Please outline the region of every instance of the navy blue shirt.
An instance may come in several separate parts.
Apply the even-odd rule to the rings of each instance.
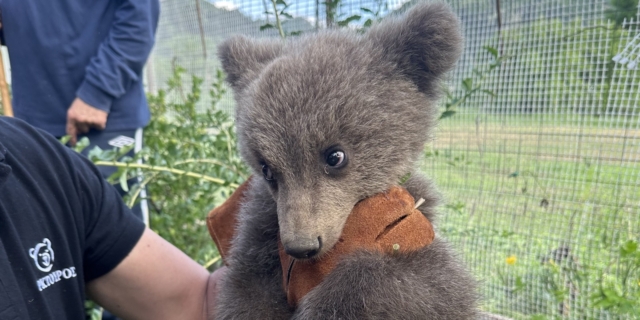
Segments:
[[[145,228],[143,223],[132,214],[124,204],[116,190],[101,177],[100,173],[87,159],[64,146],[48,134],[32,127],[22,121],[0,116],[0,319],[84,319],[85,283],[106,274],[118,265],[129,253],[139,240]]]
[[[11,63],[13,98],[15,116],[56,136],[65,135],[66,113],[74,99],[78,97],[93,107],[109,112],[106,131],[137,129],[146,125],[150,117],[142,82],[142,71],[153,45],[159,14],[159,0],[0,0],[4,41],[8,49]]]

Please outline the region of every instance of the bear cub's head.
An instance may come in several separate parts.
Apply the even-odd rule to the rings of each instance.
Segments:
[[[429,130],[433,127],[441,77],[454,66],[461,53],[462,41],[458,20],[447,4],[430,3],[417,6],[401,17],[388,18],[362,34],[349,30],[320,32],[316,34],[288,39],[251,39],[240,36],[225,41],[219,48],[219,56],[237,101],[236,120],[240,152],[255,172],[263,177],[264,188],[269,188],[276,202],[281,240],[287,253],[297,258],[309,258],[325,252],[338,241],[347,217],[356,203],[366,197],[384,191],[412,170],[428,138]]]

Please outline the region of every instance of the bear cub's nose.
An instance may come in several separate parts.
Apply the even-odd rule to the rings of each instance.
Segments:
[[[297,259],[308,259],[318,254],[322,247],[322,242],[320,237],[318,237],[317,240],[301,241],[285,246],[285,252],[289,255]]]

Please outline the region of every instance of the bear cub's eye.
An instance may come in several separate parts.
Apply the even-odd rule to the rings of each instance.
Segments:
[[[346,164],[346,154],[341,150],[333,150],[327,155],[326,160],[327,165],[334,168],[340,167]]]
[[[262,165],[262,172],[265,179],[265,180],[269,181],[273,181],[274,177],[273,178],[273,174],[269,167],[265,164],[266,165]]]

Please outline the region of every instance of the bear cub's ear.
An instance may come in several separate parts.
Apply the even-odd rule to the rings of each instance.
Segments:
[[[458,19],[447,4],[438,2],[419,4],[402,16],[388,19],[371,28],[367,35],[378,49],[383,50],[383,57],[397,65],[399,71],[415,83],[421,92],[432,94],[437,90],[437,80],[454,66],[462,53],[463,40]]]
[[[225,41],[218,46],[218,56],[221,61],[223,69],[227,75],[227,81],[236,92],[242,91],[259,73],[267,64],[275,59],[282,54],[284,42],[279,39],[269,39],[255,40],[242,36],[235,36]]]

